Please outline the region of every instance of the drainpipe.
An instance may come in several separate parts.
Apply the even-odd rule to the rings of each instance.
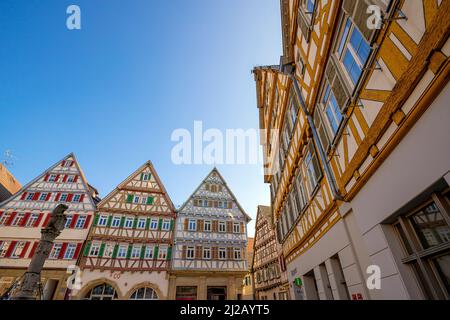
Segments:
[[[336,200],[344,201],[344,197],[341,195],[337,186],[337,183],[332,173],[324,150],[320,142],[319,136],[312,117],[309,113],[307,109],[304,101],[302,95],[298,82],[294,75],[294,68],[292,68],[288,65],[280,65],[280,69],[276,71],[278,71],[289,77],[292,81],[297,95],[300,101],[300,105],[302,110],[305,114],[307,118],[308,123],[312,131],[313,135],[313,139],[317,147],[319,155],[324,167],[325,174],[327,178],[330,183],[331,190],[334,198]],[[286,68],[287,70],[291,69],[291,72],[286,72]]]

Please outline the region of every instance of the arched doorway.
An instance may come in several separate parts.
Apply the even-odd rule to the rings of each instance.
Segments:
[[[106,283],[102,283],[94,287],[85,295],[84,299],[91,300],[113,300],[118,299],[118,296],[116,291],[113,286],[110,285]]]
[[[142,287],[137,289],[131,294],[130,299],[131,300],[159,300],[159,298],[156,292],[153,288],[147,287]]]

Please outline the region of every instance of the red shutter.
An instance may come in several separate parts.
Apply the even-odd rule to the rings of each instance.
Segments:
[[[65,159],[63,162],[62,160],[61,167],[64,167],[66,162]]]
[[[78,243],[76,249],[74,253],[73,259],[77,259],[81,249],[82,245],[82,243]]]
[[[45,201],[49,201],[52,194],[53,193],[48,193],[46,198]]]
[[[26,242],[21,253],[20,258],[24,258],[27,250],[30,244],[30,242]]]
[[[17,214],[17,212],[13,212],[9,218],[5,223],[4,225],[6,226],[10,226],[12,223],[14,219]]]
[[[85,194],[82,194],[80,198],[79,202],[83,202],[84,198],[85,198]]]
[[[74,161],[72,159],[70,166],[71,167],[75,166],[74,165]]]
[[[62,182],[66,182],[67,181],[68,175],[64,175]]]
[[[40,223],[41,219],[42,221],[43,213],[40,213],[38,217],[33,226],[34,227],[38,227]]]
[[[84,229],[88,228],[90,221],[92,216],[90,215],[87,216],[83,229],[84,227]]]
[[[78,179],[78,175],[75,175],[74,180],[73,182],[76,183]]]
[[[61,193],[57,193],[56,197],[55,198],[55,202],[58,202],[61,196]]]
[[[62,247],[59,254],[58,259],[63,259],[67,246],[67,243],[63,243],[62,246]]]
[[[67,202],[72,202],[73,197],[74,195],[73,194],[69,194],[67,198]]]
[[[3,214],[2,210],[1,212],[0,210],[0,220]],[[1,245],[1,241],[0,243]]]
[[[51,217],[51,213],[48,213],[45,220],[44,221],[43,225],[41,226],[45,228],[47,225]]]
[[[33,197],[32,199],[33,201],[37,201],[39,199],[40,195],[40,193],[38,192],[36,192]]]
[[[54,182],[58,182],[58,181],[60,177],[59,173],[58,176],[57,174]]]
[[[78,219],[79,214],[78,216],[78,214],[74,214],[72,218],[71,224],[70,224],[69,228],[74,228]]]
[[[27,221],[28,221],[29,217],[31,214],[32,213],[29,212],[25,213],[24,217],[21,222],[20,225],[20,226],[24,227],[22,226],[25,226]]]
[[[5,255],[5,259],[6,258],[10,257],[14,250],[16,245],[17,241],[12,241],[10,244],[10,245]]]
[[[26,197],[28,193],[26,192],[24,192],[21,197],[21,200],[25,200]]]
[[[45,182],[47,182],[50,176],[50,174],[46,174],[45,178],[44,179]]]
[[[32,258],[37,248],[39,242],[37,241],[35,241],[31,250],[28,256],[28,258]]]

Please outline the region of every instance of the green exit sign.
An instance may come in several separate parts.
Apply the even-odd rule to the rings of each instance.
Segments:
[[[296,284],[294,285],[301,286],[302,286],[302,282],[301,278],[295,278],[294,283]]]

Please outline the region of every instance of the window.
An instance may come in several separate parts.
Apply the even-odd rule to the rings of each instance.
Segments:
[[[119,216],[114,216],[112,222],[111,226],[114,227],[119,227],[120,225],[121,217]]]
[[[146,246],[145,251],[144,258],[147,259],[153,259],[154,249],[154,247],[152,246]]]
[[[233,223],[233,233],[240,233],[240,224],[238,223]]]
[[[13,226],[19,226],[22,222],[24,218],[24,213],[18,213],[14,218],[11,224]]]
[[[194,219],[189,219],[188,230],[191,231],[196,231],[196,220]]]
[[[234,255],[234,260],[241,260],[241,249],[239,248],[235,248],[233,249]]]
[[[21,241],[21,242],[16,243],[16,245],[11,255],[11,258],[19,258],[21,255],[25,246],[26,242]]]
[[[34,194],[35,193],[29,193],[26,198],[27,201],[29,201],[33,200]]]
[[[97,225],[100,226],[106,226],[108,218],[106,215],[100,215]]]
[[[135,204],[139,204],[140,198],[139,196],[135,196],[134,198],[134,202]]]
[[[340,124],[343,118],[338,103],[329,83],[327,82],[325,88],[324,95],[322,100],[323,106],[323,110],[325,114],[329,124],[331,130],[334,136],[337,132]]]
[[[145,288],[140,288],[135,291],[130,297],[130,300],[157,300],[159,299],[157,294],[155,290],[151,288],[147,287],[143,287]]]
[[[141,180],[144,181],[149,181],[151,176],[151,174],[149,173],[143,173],[141,177]]]
[[[114,249],[114,245],[109,243],[105,245],[103,253],[103,257],[112,257]]]
[[[39,201],[46,201],[46,200],[48,193],[42,193],[39,198]]]
[[[440,194],[431,194],[431,199],[415,209],[402,216],[394,223],[394,227],[403,246],[406,256],[401,260],[406,264],[410,266],[420,284],[427,299],[447,299],[450,295],[450,212],[448,209],[449,202]]]
[[[203,250],[203,259],[211,259],[211,248],[209,247],[204,247]]]
[[[163,260],[167,259],[167,255],[168,249],[167,247],[160,247],[158,251],[158,259]]]
[[[120,245],[118,250],[117,257],[118,258],[125,258],[127,253],[127,246],[123,245]]]
[[[308,152],[305,158],[305,165],[308,177],[308,181],[310,185],[311,191],[311,193],[313,193],[321,177],[321,172],[320,167],[314,148],[313,142],[310,142]]]
[[[137,228],[142,229],[146,228],[145,227],[146,222],[146,218],[139,218]]]
[[[133,226],[134,218],[132,217],[126,217],[124,227],[127,228],[132,228]]]
[[[164,219],[162,225],[162,230],[169,230],[170,228],[170,220],[166,219]]]
[[[226,259],[226,248],[221,247],[220,249],[219,247],[219,259],[224,260]]]
[[[219,232],[226,232],[226,222],[224,221],[219,221],[219,225],[218,223],[219,228]]]
[[[34,225],[36,222],[39,216],[39,214],[33,213],[35,214],[31,214],[26,224],[26,227],[30,227],[34,226]],[[2,224],[0,220],[0,225]]]
[[[67,216],[66,214],[66,219],[65,228],[69,228],[73,219],[73,215],[72,214],[68,214]]]
[[[151,219],[150,228],[152,230],[156,230],[158,227],[158,219],[154,218]]]
[[[76,245],[74,244],[68,244],[68,245],[64,254],[64,259],[69,260],[73,259],[76,249]]]
[[[84,227],[86,220],[87,217],[84,215],[82,215],[78,217],[75,227],[76,229],[80,229],[84,228]]]
[[[68,182],[74,182],[75,180],[75,179],[74,175],[69,175],[67,179]]]
[[[62,248],[62,244],[60,243],[55,243],[53,246],[51,251],[49,255],[49,259],[58,259],[60,252]]]
[[[204,231],[207,232],[211,232],[211,221],[207,220],[205,220],[204,223]]]
[[[346,18],[345,24],[341,39],[339,43],[338,54],[345,69],[353,85],[356,85],[362,73],[364,66],[368,59],[371,49],[361,33],[352,23],[350,18]]]
[[[100,247],[100,243],[92,243],[89,253],[89,256],[93,257],[97,257],[99,255]]]
[[[4,214],[0,216],[0,225],[4,225],[9,219],[11,215],[11,213],[7,212],[9,213],[4,213]]]
[[[132,249],[131,253],[131,257],[132,259],[136,259],[140,258],[141,248],[141,246],[133,246]]]
[[[194,259],[195,255],[195,248],[193,247],[187,247],[186,256],[187,259]]]
[[[147,197],[142,197],[141,202],[142,205],[145,205],[147,201]]]
[[[56,180],[56,175],[55,174],[51,174],[49,177],[48,181],[51,182],[55,182]]]
[[[81,198],[81,195],[77,194],[78,195],[74,195],[72,202],[80,202]]]
[[[60,202],[66,202],[68,197],[68,194],[62,194],[60,198]]]
[[[94,288],[86,295],[85,299],[90,300],[113,300],[118,298],[117,294],[115,290],[111,285],[105,283],[100,285],[99,285]]]

